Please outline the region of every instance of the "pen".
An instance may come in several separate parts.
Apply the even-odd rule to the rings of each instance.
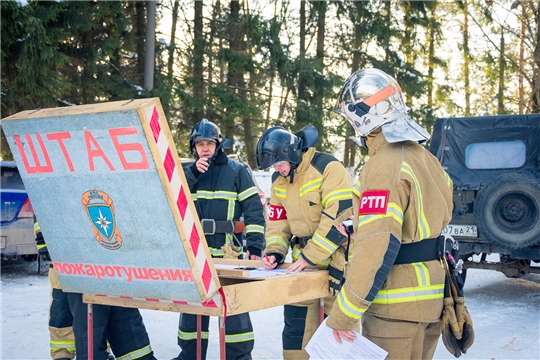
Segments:
[[[265,253],[264,252],[264,257],[266,260],[266,261],[270,262],[268,255]]]

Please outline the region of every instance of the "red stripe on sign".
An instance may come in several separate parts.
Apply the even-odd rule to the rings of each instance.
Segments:
[[[188,201],[187,203],[187,198],[183,186],[180,187],[180,192],[177,201],[177,206],[180,212],[182,220],[184,220],[185,215],[187,207]]]
[[[191,230],[190,240],[190,244],[194,255],[196,258],[198,250],[200,242],[200,238],[196,228],[195,223],[194,223]]]
[[[156,107],[154,106],[150,122],[150,126],[154,137],[155,142],[157,143],[159,135],[161,130],[159,122],[159,115]]]
[[[120,296],[120,298],[127,299],[133,299],[133,297],[127,296]]]
[[[202,274],[202,280],[205,287],[206,292],[208,292],[209,287],[211,283],[212,278],[212,274],[209,266],[208,261],[205,261],[204,268]]]
[[[188,302],[186,301],[181,301],[173,300],[172,302],[175,304],[188,305]]]
[[[94,296],[108,297],[107,296],[109,295],[101,294],[94,294]]]
[[[202,306],[207,307],[211,307],[216,308],[218,307],[214,300],[210,299],[211,300],[208,300],[202,303]]]
[[[145,298],[146,301],[153,302],[160,302],[160,300],[158,299],[149,298]]]
[[[164,161],[164,165],[168,178],[169,182],[171,180],[175,167],[174,160],[170,148],[168,148],[167,151]]]

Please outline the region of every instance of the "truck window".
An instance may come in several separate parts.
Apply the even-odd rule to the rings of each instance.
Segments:
[[[466,165],[469,169],[499,169],[518,168],[524,165],[526,158],[526,145],[521,141],[506,141],[504,142],[494,142],[474,143],[467,146],[465,157]]]

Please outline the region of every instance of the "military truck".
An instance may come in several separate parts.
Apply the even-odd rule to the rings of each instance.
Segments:
[[[488,269],[500,271],[509,277],[518,277],[530,273],[540,273],[540,114],[477,117],[441,118],[436,120],[429,149],[438,159],[453,181],[453,209],[452,220],[444,232],[458,241],[464,270],[463,275],[465,279],[467,268]],[[490,254],[499,254],[499,261],[493,261],[494,256],[486,257]]]

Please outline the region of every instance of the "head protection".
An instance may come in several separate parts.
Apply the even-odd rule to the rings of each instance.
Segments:
[[[347,119],[360,136],[365,137],[376,129],[382,126],[383,133],[387,141],[394,142],[409,140],[423,142],[429,139],[430,135],[407,115],[409,109],[405,105],[400,86],[393,77],[378,69],[364,69],[355,72],[347,78],[341,90],[333,110]]]
[[[195,153],[195,142],[201,140],[210,140],[216,142],[216,145],[219,145],[222,139],[222,136],[220,130],[217,125],[211,122],[206,119],[202,119],[201,121],[194,126],[191,132],[190,139],[190,147],[191,153]]]
[[[300,163],[302,156],[302,150],[309,147],[313,146],[316,142],[318,138],[318,132],[315,127],[308,125],[294,135],[282,127],[277,126],[271,128],[264,132],[258,142],[256,152],[258,169],[262,170],[266,169],[279,162],[286,161],[290,163],[294,169]]]

